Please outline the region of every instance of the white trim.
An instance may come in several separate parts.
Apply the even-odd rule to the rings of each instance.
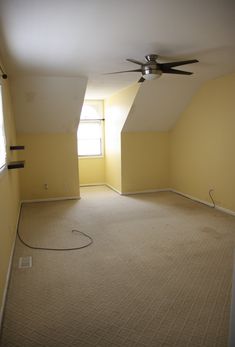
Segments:
[[[78,200],[82,197],[78,196],[67,196],[69,197],[64,197],[52,198],[38,199],[26,200],[22,200],[21,203],[26,203],[43,202],[55,201],[68,200]]]
[[[139,191],[127,192],[123,192],[120,194],[125,195],[129,195],[142,194],[149,193],[164,192],[168,192],[172,190],[170,188],[166,188],[164,189],[157,189],[145,190]]]
[[[106,183],[105,185],[109,188],[121,195],[123,194],[123,193],[112,186],[110,184]]]
[[[102,183],[98,183],[86,184],[80,184],[80,187],[84,187],[95,186],[104,186],[107,184],[100,182]]]
[[[85,155],[78,155],[79,160],[82,159],[80,160],[87,159],[104,159],[104,154],[100,154],[102,155],[89,155],[91,156]]]
[[[174,189],[170,189],[171,192],[175,193],[190,199],[196,202],[198,202],[206,205],[210,207],[213,207],[213,204],[208,202],[204,200],[199,199],[190,195],[183,193]]]
[[[197,198],[187,194],[181,192],[173,189],[169,190],[175,193],[183,196],[195,201],[198,202],[202,203],[210,207],[214,207],[214,205],[213,204],[203,200]],[[215,205],[215,209],[231,215],[235,216],[235,211],[228,209],[224,208],[220,206]]]
[[[118,190],[109,184],[107,183],[100,183],[95,184],[92,184],[80,185],[81,187],[84,186],[102,186],[102,185],[106,186],[119,194],[125,196],[132,195],[149,193],[166,192],[172,192],[182,196],[190,199],[196,202],[198,202],[204,204],[209,207],[214,207],[213,203],[200,199],[171,188],[157,189],[146,190],[140,191],[126,192],[122,192]],[[216,204],[215,209],[231,215],[235,216],[235,211],[230,210],[217,205]]]
[[[126,192],[122,192],[118,190],[109,184],[106,183],[105,185],[119,194],[124,196],[129,195],[142,194],[149,193],[164,192],[168,192],[172,190],[170,188],[158,189],[144,190],[140,191]]]
[[[4,312],[6,301],[9,284],[11,272],[12,265],[14,252],[15,248],[16,241],[17,235],[17,230],[19,222],[21,207],[21,201],[19,204],[19,208],[18,213],[17,220],[15,228],[15,234],[11,251],[9,260],[7,273],[5,283],[2,300],[2,304],[0,308],[0,332],[2,328],[2,327]]]
[[[222,207],[221,206],[217,206],[215,207],[216,209],[228,214],[235,216],[235,211],[230,210]]]

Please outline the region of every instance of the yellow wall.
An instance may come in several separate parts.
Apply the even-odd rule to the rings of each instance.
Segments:
[[[6,283],[6,279],[12,248],[13,248],[16,231],[16,226],[19,208],[19,199],[18,176],[18,170],[13,170],[9,171],[6,169],[0,173],[0,315],[1,315],[3,295]],[[8,80],[2,80],[3,90],[3,102],[7,148],[11,145],[16,145],[15,136],[15,128],[14,121],[11,110],[11,106],[8,88]],[[8,161],[16,160],[16,153],[11,153],[8,149]]]
[[[105,158],[103,157],[94,157],[92,158],[79,158],[79,181],[81,185],[92,184],[101,184],[105,182]]]
[[[21,199],[25,200],[67,197],[74,197],[79,196],[78,160],[77,153],[77,133],[63,133],[57,134],[51,133],[43,134],[17,134],[18,143],[25,146],[25,150],[20,155],[26,162],[24,170],[20,171],[20,177]],[[48,190],[45,189],[44,184],[48,184]]]
[[[134,100],[139,88],[139,84],[135,84],[130,87],[125,89],[105,100],[105,165],[105,175],[106,183],[118,191],[122,191],[121,168],[121,131],[130,110]]]
[[[122,133],[122,193],[159,189],[169,188],[169,132],[133,132],[125,133]]]
[[[234,155],[235,143],[235,74],[233,74],[207,82],[193,98],[190,104],[180,118],[171,133],[171,187],[179,191],[206,201],[210,201],[208,194],[208,189],[214,188],[214,198],[217,205],[235,211],[235,159]]]

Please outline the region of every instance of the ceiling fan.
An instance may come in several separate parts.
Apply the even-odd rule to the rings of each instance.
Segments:
[[[159,77],[164,73],[172,74],[189,75],[194,74],[191,72],[174,69],[174,67],[175,67],[188,64],[196,63],[199,61],[195,59],[183,61],[179,61],[164,63],[158,63],[157,61],[158,55],[154,54],[150,54],[145,56],[145,62],[143,63],[134,59],[126,59],[127,61],[140,65],[140,68],[138,69],[122,71],[107,73],[105,74],[115,74],[131,72],[140,72],[142,73],[142,77],[140,78],[138,82],[140,83],[145,81],[146,80],[151,80]]]

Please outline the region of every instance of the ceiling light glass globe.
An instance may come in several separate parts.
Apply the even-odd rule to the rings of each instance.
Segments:
[[[161,75],[161,71],[160,71],[156,73],[152,73],[144,74],[143,77],[145,80],[152,80],[160,77]]]

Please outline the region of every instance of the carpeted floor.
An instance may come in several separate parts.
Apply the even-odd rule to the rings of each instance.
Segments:
[[[227,346],[228,337],[233,257],[235,234],[235,218],[175,194],[166,192],[128,196],[121,196],[105,187],[82,188],[80,201],[68,201],[25,204],[22,209],[20,225],[20,232],[24,239],[35,246],[58,247],[75,247],[84,244],[87,240],[82,236],[70,231],[77,228],[93,237],[94,243],[89,247],[78,251],[66,252],[56,252],[33,250],[25,247],[17,239],[0,347],[66,347],[119,346],[123,347],[194,346]],[[18,264],[20,256],[32,256],[33,266],[29,269],[19,269]]]

